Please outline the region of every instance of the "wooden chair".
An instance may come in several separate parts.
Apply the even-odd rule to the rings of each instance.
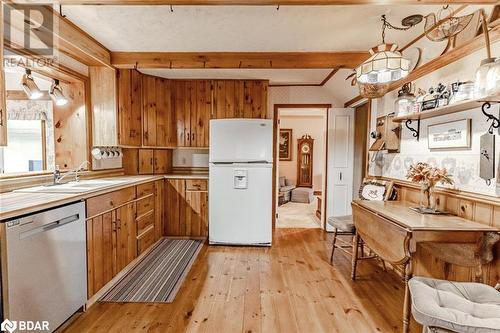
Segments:
[[[356,256],[355,260],[370,259],[376,258],[376,255],[370,253],[368,256],[365,256],[364,249],[364,242],[360,239],[357,250],[353,250],[353,240],[356,233],[352,215],[347,215],[345,216],[328,217],[327,222],[333,229],[332,251],[331,252],[330,263],[333,264],[333,257],[336,248],[351,256],[355,254]],[[393,192],[393,183],[394,182],[374,179],[364,179],[360,187],[358,196],[362,200],[381,200],[385,201],[391,199]],[[350,242],[337,237],[340,236],[349,236],[352,238]]]

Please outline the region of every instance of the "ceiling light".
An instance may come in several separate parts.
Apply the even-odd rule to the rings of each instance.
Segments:
[[[68,99],[64,96],[62,89],[59,84],[59,80],[55,79],[50,89],[49,94],[57,106],[63,106],[67,104],[68,103]]]
[[[26,72],[23,76],[21,84],[24,91],[27,95],[29,99],[37,99],[42,98],[43,94],[35,83],[31,74],[31,70],[26,68]]]
[[[387,22],[385,15],[382,15],[382,20],[383,24],[382,29],[382,44],[370,49],[371,57],[361,64],[356,70],[357,78],[357,82],[361,84],[385,84],[402,79],[409,74],[410,61],[402,57],[401,53],[397,51],[397,45],[393,44],[385,43],[385,30],[386,28],[398,30],[407,30],[413,26],[409,22],[405,22],[409,26],[401,27],[396,27]],[[419,20],[415,20],[412,22],[416,22]]]

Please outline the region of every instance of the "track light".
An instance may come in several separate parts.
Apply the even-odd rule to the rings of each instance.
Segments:
[[[26,68],[26,72],[23,76],[21,84],[23,89],[27,95],[29,99],[37,99],[42,98],[43,94],[35,83],[31,74],[31,70]]]
[[[54,79],[54,81],[50,89],[49,94],[54,102],[57,106],[63,106],[67,104],[68,103],[68,99],[64,96],[62,89],[59,84],[59,80],[58,79]]]

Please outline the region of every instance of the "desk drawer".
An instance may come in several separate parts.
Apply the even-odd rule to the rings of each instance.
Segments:
[[[142,235],[149,227],[154,225],[155,217],[154,213],[150,211],[150,213],[138,218],[136,222],[137,224],[137,233],[139,239]]]
[[[94,197],[87,199],[87,217],[91,217],[113,209],[135,199],[136,195],[136,190],[134,186],[123,189]]]
[[[208,182],[205,180],[186,180],[186,190],[189,191],[207,191],[208,187]]]
[[[150,246],[154,244],[155,240],[155,238],[154,227],[150,227],[149,229],[138,238],[138,253],[140,254],[147,250]]]
[[[154,193],[154,182],[150,182],[145,184],[137,185],[137,198],[140,198]]]
[[[137,216],[139,217],[144,214],[155,209],[155,198],[154,194],[149,196],[144,198],[137,201]]]

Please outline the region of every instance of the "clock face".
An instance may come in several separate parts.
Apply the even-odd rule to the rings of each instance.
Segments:
[[[309,153],[310,149],[310,146],[308,144],[304,144],[306,145],[303,145],[301,151],[302,149],[302,152],[306,154]]]

